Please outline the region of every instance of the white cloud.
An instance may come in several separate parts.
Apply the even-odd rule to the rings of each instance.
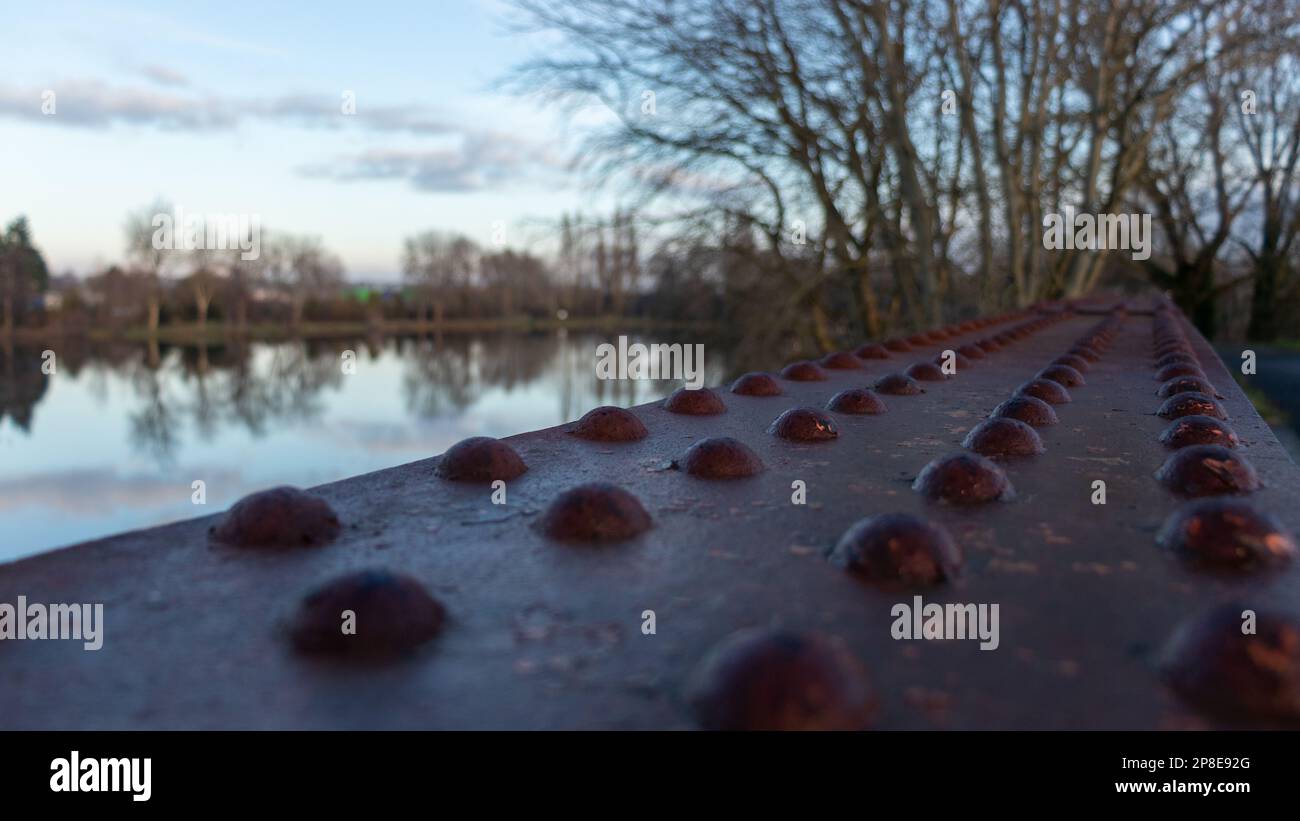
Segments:
[[[458,147],[434,150],[376,149],[337,159],[334,163],[305,165],[299,169],[304,176],[342,181],[406,179],[416,190],[430,192],[463,192],[498,188],[526,180],[534,181],[558,170],[562,164],[547,152],[508,136],[488,133],[466,134]]]

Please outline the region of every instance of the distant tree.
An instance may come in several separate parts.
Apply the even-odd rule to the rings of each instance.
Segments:
[[[12,333],[17,315],[23,312],[31,294],[45,292],[50,275],[43,256],[32,244],[30,228],[26,216],[20,216],[11,222],[0,236],[0,292],[3,302],[3,331],[7,335]]]
[[[344,281],[344,268],[340,259],[325,248],[319,237],[282,234],[271,236],[267,242],[267,232],[263,232],[264,239],[262,253],[267,255],[266,272],[271,283],[286,295],[291,306],[291,325],[296,328],[302,324],[305,306],[308,300],[338,289]]]
[[[1291,283],[1293,254],[1300,231],[1300,58],[1296,58],[1297,42],[1290,39],[1285,57],[1265,69],[1239,79],[1242,88],[1250,84],[1257,95],[1257,108],[1248,114],[1241,105],[1237,107],[1237,121],[1260,195],[1249,212],[1253,231],[1250,239],[1238,242],[1250,258],[1253,268],[1254,287],[1248,335],[1254,340],[1273,341],[1279,334],[1277,307],[1279,299]]]
[[[169,202],[161,198],[128,214],[124,226],[127,259],[134,264],[143,276],[146,286],[147,326],[151,335],[156,333],[159,325],[162,294],[162,280],[180,257],[174,246],[164,246],[154,240],[159,227],[156,221],[163,216],[170,217],[175,211]]]
[[[237,252],[202,249],[198,249],[189,253],[192,270],[182,283],[193,299],[197,323],[201,329],[205,328],[211,304],[226,277],[232,256],[237,256]]]
[[[502,318],[510,317],[519,311],[533,307],[540,307],[544,293],[549,290],[549,273],[544,262],[531,254],[508,250],[482,255],[479,266],[483,286],[496,298]]]
[[[1163,251],[1140,263],[1150,279],[1157,287],[1170,290],[1176,302],[1205,334],[1213,337],[1217,326],[1216,300],[1240,281],[1219,282],[1220,256],[1232,235],[1233,225],[1245,206],[1256,182],[1239,150],[1232,150],[1237,141],[1230,128],[1235,101],[1228,73],[1211,66],[1194,89],[1178,101],[1174,115],[1155,130],[1138,183],[1137,206],[1154,214],[1155,226],[1163,238]],[[1197,36],[1208,37],[1203,28]]]
[[[616,286],[614,296],[613,312],[618,315],[624,314],[627,294],[635,295],[638,290],[641,270],[637,231],[633,215],[628,211],[616,210],[613,219],[613,255],[612,264]]]
[[[248,320],[248,310],[253,290],[266,280],[272,263],[271,255],[265,252],[259,254],[256,259],[245,260],[239,252],[233,252],[229,261],[229,275],[224,294],[226,305],[225,312],[229,321],[237,331],[242,331],[246,328]]]
[[[422,306],[432,306],[434,321],[440,323],[443,319],[446,304],[453,298],[458,298],[472,282],[478,264],[479,250],[473,241],[464,236],[438,231],[426,231],[405,240],[403,277],[415,287],[420,296]]]

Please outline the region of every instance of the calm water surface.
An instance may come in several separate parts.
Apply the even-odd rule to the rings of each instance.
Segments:
[[[600,381],[594,375],[595,347],[609,338],[558,332],[544,335],[494,334],[423,339],[265,343],[204,348],[90,343],[59,351],[55,374],[42,374],[40,348],[0,351],[0,561],[7,561],[87,539],[222,510],[246,493],[278,484],[310,486],[435,455],[468,435],[502,436],[570,421],[600,404],[634,405],[667,395],[679,382]],[[714,344],[706,348],[707,384],[716,384],[729,374],[726,351]],[[207,506],[191,503],[193,481],[206,482]],[[341,365],[346,349],[356,352],[356,372],[345,374]]]

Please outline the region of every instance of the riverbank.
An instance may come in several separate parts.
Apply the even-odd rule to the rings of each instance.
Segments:
[[[640,331],[652,329],[683,329],[693,331],[708,331],[718,328],[718,323],[710,321],[687,321],[657,318],[612,316],[553,318],[516,317],[484,319],[452,319],[439,322],[412,320],[391,320],[380,323],[361,321],[305,322],[295,327],[285,323],[253,323],[240,328],[221,323],[173,323],[162,326],[152,332],[146,327],[73,329],[55,325],[39,328],[18,328],[10,335],[0,334],[0,342],[33,343],[72,337],[96,341],[158,342],[172,344],[214,344],[236,339],[252,341],[272,341],[297,338],[303,339],[353,338],[369,336],[397,336],[500,332],[548,332],[562,329],[574,331]]]

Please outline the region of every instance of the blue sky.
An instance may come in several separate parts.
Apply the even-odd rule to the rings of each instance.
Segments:
[[[38,245],[55,271],[84,272],[123,256],[122,223],[126,212],[163,196],[191,213],[258,213],[263,229],[318,234],[342,257],[352,277],[381,280],[398,274],[402,237],[426,228],[456,229],[487,244],[497,222],[505,222],[508,244],[546,251],[551,237],[545,223],[567,209],[597,210],[613,204],[567,170],[584,128],[604,119],[599,109],[584,111],[577,125],[542,103],[491,88],[508,69],[547,46],[539,35],[520,34],[507,25],[514,13],[498,0],[436,0],[428,2],[217,3],[56,2],[10,4],[0,56],[0,221],[27,213]],[[356,116],[340,113],[344,91],[355,93]],[[55,114],[42,114],[42,92],[55,91]]]

